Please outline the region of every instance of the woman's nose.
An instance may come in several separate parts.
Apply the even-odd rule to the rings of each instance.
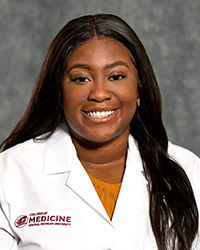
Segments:
[[[98,102],[102,102],[106,100],[110,100],[112,96],[111,89],[110,91],[109,84],[105,81],[107,80],[97,80],[99,81],[94,81],[90,90],[90,92],[88,96],[88,100]]]

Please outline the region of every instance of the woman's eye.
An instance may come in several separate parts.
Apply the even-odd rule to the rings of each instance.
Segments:
[[[75,82],[86,83],[90,81],[88,78],[84,77],[79,77],[72,79],[72,82]]]
[[[110,77],[109,76],[109,80],[113,80],[114,81],[123,79],[127,76],[123,75],[114,75]]]

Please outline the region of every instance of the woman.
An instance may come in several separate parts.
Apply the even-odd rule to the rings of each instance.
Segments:
[[[199,196],[200,159],[187,150],[169,143],[161,116],[161,101],[159,89],[149,60],[143,46],[134,32],[123,20],[113,15],[98,14],[93,16],[85,16],[70,21],[58,34],[52,42],[42,67],[26,113],[6,140],[1,145],[3,152],[0,158],[0,195],[1,203],[0,226],[0,243],[3,249],[33,249],[57,250],[71,249],[111,249],[115,250],[130,249],[160,249],[200,249],[200,244],[197,237]]]

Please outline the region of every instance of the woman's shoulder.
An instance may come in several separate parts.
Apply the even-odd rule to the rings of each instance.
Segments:
[[[21,168],[24,166],[29,166],[29,167],[38,165],[38,161],[41,161],[41,157],[43,156],[44,148],[44,142],[42,141],[38,141],[34,139],[30,139],[22,143],[20,143],[0,153],[0,174],[2,175],[8,171],[12,171],[20,167]]]
[[[63,127],[59,127],[52,133],[46,133],[41,135],[36,138],[27,140],[27,141],[18,144],[0,153],[0,179],[2,174],[10,170],[20,169],[20,171],[25,171],[28,169],[34,169],[34,171],[42,171],[46,159],[49,165],[52,159],[56,162],[58,162],[59,158],[63,159],[66,155],[66,148],[69,149],[72,143],[69,135],[64,126]]]
[[[168,149],[168,153],[169,157],[177,162],[185,171],[188,176],[191,180],[191,181],[197,178],[199,183],[200,173],[200,158],[195,154],[189,150],[185,148],[174,144],[170,142],[169,141]]]
[[[169,141],[168,148],[168,154],[172,157],[178,158],[180,161],[185,162],[198,162],[199,164],[200,159],[197,155],[188,149],[185,148],[181,146],[176,145],[170,142]]]
[[[42,146],[44,140],[30,139],[26,141],[25,141],[7,149],[4,151],[0,153],[0,159],[18,155],[19,156],[25,157],[27,153],[32,152],[32,154],[34,150],[37,150],[39,144],[40,145]]]

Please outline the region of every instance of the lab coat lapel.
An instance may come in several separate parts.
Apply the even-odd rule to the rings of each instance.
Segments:
[[[134,246],[138,249],[143,249],[143,243],[144,233],[146,224],[146,219],[148,211],[148,203],[147,182],[143,174],[143,169],[141,159],[135,142],[132,136],[129,136],[129,147],[127,157],[126,167],[121,188],[119,194],[112,220],[114,227],[119,228],[129,228],[126,231],[127,237],[135,238],[135,242],[140,242],[140,245]]]
[[[73,160],[73,165],[67,180],[66,185],[82,199],[86,202],[88,206],[89,206],[97,212],[104,219],[109,223],[110,223],[109,217],[108,216],[97,194],[89,177],[84,168],[76,156]]]
[[[70,188],[78,196],[83,200],[93,209],[101,216],[110,223],[109,217],[108,216],[96,192],[90,179],[78,158],[75,148],[73,144],[66,124],[62,124],[47,140],[46,142],[44,156],[44,174],[49,175],[56,174],[67,173],[66,186]]]

